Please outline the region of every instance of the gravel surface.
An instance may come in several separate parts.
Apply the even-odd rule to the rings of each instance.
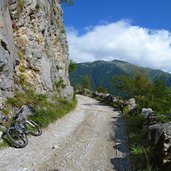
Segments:
[[[44,130],[42,135],[38,137],[29,136],[29,142],[28,146],[22,149],[11,148],[4,149],[0,151],[0,171],[114,171],[112,170],[121,171],[129,171],[130,163],[128,156],[127,158],[128,153],[127,144],[127,138],[125,134],[123,121],[119,112],[113,111],[112,108],[102,105],[97,101],[91,98],[79,95],[77,95],[78,101],[78,106],[74,111],[63,118],[52,124]]]

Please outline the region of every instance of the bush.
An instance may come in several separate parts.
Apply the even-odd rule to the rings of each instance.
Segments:
[[[24,4],[24,0],[18,0],[17,12],[19,16],[23,10]]]
[[[22,60],[25,59],[25,56],[23,52],[21,51],[17,51],[17,55],[21,61]]]
[[[40,8],[40,6],[38,2],[35,7],[36,11],[38,12]]]

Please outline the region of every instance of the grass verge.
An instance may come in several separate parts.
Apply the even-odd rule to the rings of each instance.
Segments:
[[[73,110],[76,106],[77,105],[77,101],[75,97],[71,102],[70,102],[63,99],[56,98],[56,103],[53,103],[45,102],[43,106],[39,106],[35,108],[35,113],[34,115],[29,117],[29,119],[31,119],[38,123],[41,127],[45,127],[49,125],[51,123],[62,117]]]
[[[6,109],[3,111],[5,115],[9,115],[8,114],[13,107],[17,107],[19,108],[26,104],[30,104],[33,107],[34,111],[34,115],[30,116],[29,115],[29,119],[33,120],[39,124],[42,128],[47,127],[50,123],[54,122],[58,119],[62,117],[70,112],[75,109],[75,108],[77,104],[76,96],[75,95],[71,101],[68,101],[62,98],[54,97],[51,99],[50,99],[45,95],[35,93],[33,90],[26,90],[25,93],[15,93],[17,94],[13,97],[8,98],[5,104]],[[0,143],[0,148],[6,147],[7,145],[7,143],[5,139],[3,143]]]
[[[31,119],[39,123],[41,127],[45,127],[49,124],[60,118],[65,115],[71,111],[76,107],[77,103],[76,97],[74,96],[72,100],[73,101],[68,101],[62,98],[54,97],[51,99],[49,99],[46,95],[42,94],[38,94],[36,93],[32,90],[26,90],[25,93],[16,93],[16,95],[14,97],[10,98],[7,99],[6,104],[6,108],[5,113],[14,107],[22,108],[21,107],[26,104],[30,104],[33,107],[34,111],[34,115],[30,116],[29,119]]]

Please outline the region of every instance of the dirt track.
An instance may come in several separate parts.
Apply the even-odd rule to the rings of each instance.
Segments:
[[[40,137],[29,137],[29,143],[27,147],[23,149],[8,148],[0,151],[0,171],[110,171],[114,170],[119,171],[128,171],[130,164],[127,154],[128,154],[127,147],[127,140],[124,129],[122,118],[119,113],[115,111],[111,108],[100,104],[95,100],[91,98],[79,95],[78,96],[78,106],[72,113],[52,124],[46,129]]]

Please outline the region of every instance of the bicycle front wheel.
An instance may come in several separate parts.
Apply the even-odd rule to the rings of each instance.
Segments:
[[[8,127],[6,133],[8,138],[12,144],[16,147],[22,148],[26,146],[28,143],[28,139],[26,135],[26,134],[19,133],[21,132],[14,127]]]
[[[42,131],[39,125],[33,121],[31,120],[27,120],[26,123],[26,128],[27,132],[35,136],[38,136],[42,134]]]

